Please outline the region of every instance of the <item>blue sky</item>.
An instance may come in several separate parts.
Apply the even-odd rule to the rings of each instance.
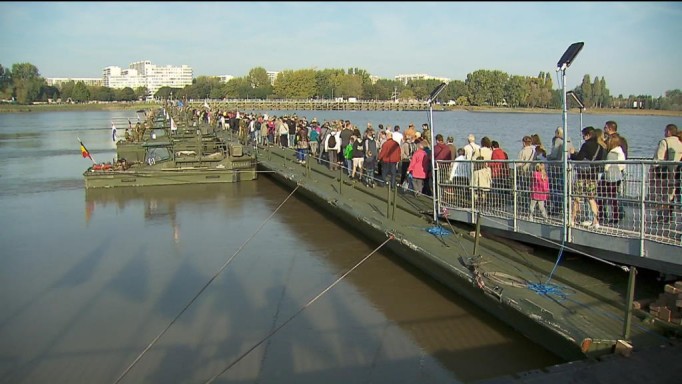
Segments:
[[[33,63],[44,77],[100,77],[104,66],[128,67],[131,62],[150,59],[155,65],[192,66],[195,76],[210,75],[246,76],[251,68],[261,66],[270,71],[358,67],[383,78],[392,78],[397,74],[421,73],[463,81],[469,73],[479,69],[500,70],[512,75],[535,76],[541,71],[553,73],[555,88],[560,87],[555,64],[569,45],[581,41],[586,44],[566,74],[568,90],[577,86],[585,75],[604,77],[612,94],[662,96],[666,90],[682,89],[682,3],[668,2],[475,2],[394,2],[217,2],[1,2],[0,7],[0,64],[6,67],[25,62]]]

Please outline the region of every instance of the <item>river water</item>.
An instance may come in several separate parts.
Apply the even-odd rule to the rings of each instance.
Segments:
[[[79,137],[97,161],[110,161],[116,154],[110,135],[110,121],[116,121],[121,135],[129,119],[136,121],[135,111],[0,114],[0,246],[2,258],[0,281],[0,383],[110,383],[203,383],[216,376],[216,382],[265,383],[347,383],[351,382],[434,383],[470,382],[544,367],[563,362],[472,304],[437,284],[390,253],[379,251],[328,291],[324,291],[380,245],[369,244],[262,174],[256,182],[206,186],[185,186],[84,192],[82,173],[91,161],[80,156]],[[435,132],[455,136],[460,146],[467,134],[487,135],[510,148],[525,134],[539,133],[548,143],[561,115],[440,112],[433,114]],[[584,125],[600,126],[613,117],[631,145],[631,156],[650,156],[666,123],[681,124],[680,118],[586,115]],[[426,112],[287,111],[320,119],[344,118],[363,128],[367,122],[406,126],[430,121]]]

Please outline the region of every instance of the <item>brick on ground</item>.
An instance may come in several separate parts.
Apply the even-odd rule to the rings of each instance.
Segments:
[[[671,320],[671,312],[668,308],[664,307],[661,307],[658,314],[658,318],[667,322],[670,322]]]

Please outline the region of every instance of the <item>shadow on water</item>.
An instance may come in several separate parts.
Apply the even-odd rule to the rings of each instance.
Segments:
[[[445,382],[477,380],[554,364],[559,360],[390,253],[380,251],[314,303],[297,315],[302,306],[316,296],[378,246],[358,238],[352,231],[295,196],[286,202],[273,218],[222,274],[192,303],[132,371],[128,380],[147,382],[199,382],[226,369],[231,363],[245,355],[236,365],[218,377],[217,382],[257,382],[338,383],[371,381],[408,382]],[[250,227],[241,224],[239,232],[224,236],[229,245],[209,263],[196,264],[212,249],[201,245],[183,249],[171,259],[161,254],[166,248],[154,249],[152,242],[133,242],[131,251],[111,250],[111,239],[104,237],[85,259],[75,264],[55,284],[76,286],[93,279],[103,254],[117,255],[119,267],[105,284],[79,307],[65,327],[42,347],[42,351],[3,377],[27,379],[42,359],[55,358],[55,348],[105,295],[124,298],[128,309],[109,308],[122,321],[117,332],[125,332],[126,341],[90,351],[108,356],[97,377],[117,377],[167,324],[185,308],[214,272],[207,265],[217,266],[233,255],[232,250],[249,238]],[[244,203],[257,199],[263,206],[256,220],[275,210],[289,192],[264,177],[252,185],[125,189],[117,190],[85,190],[85,206],[92,216],[112,205],[122,210],[130,208],[158,226],[163,221],[186,220],[187,210],[205,205],[219,211],[222,203],[236,220],[244,216]],[[161,286],[158,282],[160,272],[165,275]],[[144,312],[131,313],[136,306]],[[165,257],[168,264],[157,264]],[[196,229],[198,234],[211,231]]]
[[[504,374],[556,364],[562,361],[529,341],[509,327],[435,281],[396,255],[380,252],[345,279],[389,319],[392,327],[398,327],[409,335],[430,355],[437,358],[440,363],[466,381],[493,377]],[[363,249],[367,252],[378,245],[364,242],[366,247],[350,247],[334,242],[340,231],[349,236],[357,236],[348,228],[340,225],[329,228],[313,227],[320,220],[339,221],[325,212],[310,214],[316,207],[305,200],[297,200],[278,212],[300,237],[315,249],[323,249],[334,243],[334,251],[321,256],[338,271],[346,271],[365,255],[358,252]],[[334,313],[352,325],[354,319],[343,316],[342,311],[350,310],[337,301],[331,308],[343,310]],[[367,340],[367,344],[374,345],[373,337],[365,335],[358,340]],[[489,366],[483,371],[479,366],[487,362]],[[337,300],[336,296],[327,300]]]
[[[112,238],[104,238],[93,250],[87,253],[84,257],[53,283],[46,285],[45,289],[36,294],[16,311],[0,324],[0,333],[4,332],[3,328],[51,296],[53,291],[57,289],[72,288],[77,287],[91,280],[95,275],[95,271],[101,263],[113,245]],[[42,343],[44,346],[42,351],[34,355],[31,359],[13,364],[0,378],[0,382],[23,382],[42,361],[55,356],[53,351],[68,334],[75,329],[77,323],[75,320],[98,302],[98,297],[105,292],[101,291],[87,302],[80,306],[80,313],[72,315],[72,321],[67,321],[68,325],[53,333],[52,339]]]
[[[138,302],[143,302],[149,298],[151,268],[148,261],[144,257],[145,253],[145,248],[143,247],[138,250],[137,254],[132,256],[116,276],[111,280],[107,289],[117,293],[126,299]]]

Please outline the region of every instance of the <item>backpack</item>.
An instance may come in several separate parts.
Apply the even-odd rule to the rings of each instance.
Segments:
[[[408,147],[409,156],[412,157],[412,155],[416,152],[417,148],[417,144],[413,142],[409,142]]]
[[[328,140],[328,148],[331,148],[329,149],[336,147],[336,139],[334,134],[331,134]]]
[[[365,157],[368,158],[374,158],[377,154],[377,150],[376,141],[374,140],[369,139],[365,139]]]

